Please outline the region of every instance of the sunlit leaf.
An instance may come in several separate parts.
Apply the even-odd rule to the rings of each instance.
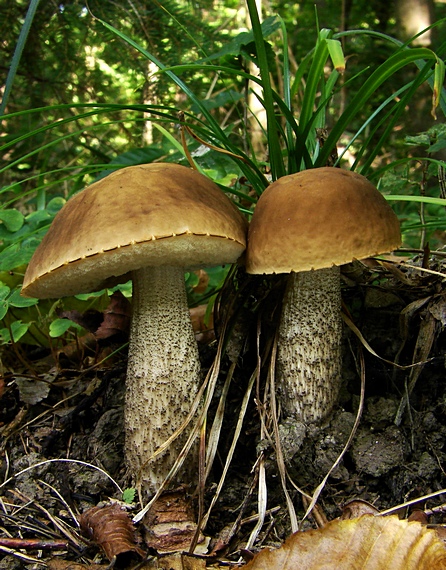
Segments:
[[[345,69],[345,60],[343,51],[341,43],[339,40],[331,39],[326,40],[330,57],[335,68],[340,74],[344,73]]]
[[[22,213],[15,209],[9,209],[1,210],[0,208],[0,221],[4,224],[8,231],[15,232],[19,230],[22,226],[24,221],[24,217]]]
[[[13,307],[22,308],[33,306],[38,304],[38,300],[33,298],[28,298],[22,297],[20,293],[21,289],[16,288],[12,293],[8,299],[8,303]]]
[[[12,338],[14,342],[18,342],[26,333],[31,325],[31,323],[24,323],[20,320],[11,323],[10,329],[8,328],[4,328],[0,330],[0,339],[3,344],[11,343],[11,332],[12,334]]]
[[[77,330],[81,330],[81,327],[73,321],[69,319],[62,318],[58,318],[51,322],[49,329],[49,333],[50,337],[55,338],[59,337],[66,333],[72,327]]]
[[[294,533],[278,550],[265,549],[244,567],[248,570],[313,570],[317,568],[328,570],[348,569],[353,570],[437,570],[446,569],[446,549],[435,532],[418,523],[399,520],[397,516],[381,517],[366,515],[359,518],[332,521],[320,529]]]
[[[242,32],[230,41],[226,43],[222,49],[203,60],[205,62],[225,57],[226,56],[231,55],[235,56],[240,55],[243,47],[254,41],[254,34],[252,30],[248,32]],[[280,26],[280,22],[276,16],[270,16],[263,21],[261,25],[262,34],[263,38],[266,38],[273,33],[278,30]]]

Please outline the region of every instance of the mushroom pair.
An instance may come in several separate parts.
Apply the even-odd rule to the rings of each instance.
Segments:
[[[190,428],[152,463],[146,463],[152,455],[184,422],[196,397],[200,381],[200,365],[197,345],[191,323],[186,294],[184,271],[235,262],[244,251],[246,244],[247,222],[239,211],[216,184],[195,170],[166,162],[124,168],[93,184],[70,199],[57,215],[30,262],[25,275],[22,295],[40,298],[54,298],[95,291],[133,279],[133,312],[130,336],[125,408],[126,462],[134,476],[141,472],[142,489],[151,494],[155,493],[169,472],[190,432]],[[189,464],[189,474],[182,472],[189,481],[196,476],[197,462],[193,459]]]
[[[175,164],[150,164],[125,168],[92,185],[72,198],[57,215],[29,264],[22,289],[22,295],[43,298],[53,298],[94,291],[133,279],[133,314],[130,338],[125,411],[127,465],[134,474],[141,471],[143,488],[150,493],[156,492],[173,465],[188,434],[178,439],[152,464],[146,461],[183,423],[197,394],[200,378],[198,351],[190,321],[184,281],[184,270],[235,262],[245,250],[247,225],[240,212],[216,185],[196,171]],[[279,398],[284,415],[308,423],[319,423],[329,415],[337,400],[341,375],[341,318],[340,265],[397,248],[401,241],[398,219],[376,188],[359,174],[334,168],[318,168],[283,177],[269,186],[258,201],[250,226],[247,259],[247,273],[290,273],[283,303],[279,332],[277,361]],[[196,473],[196,462],[191,460],[189,478]]]
[[[276,362],[278,397],[283,415],[310,424],[320,423],[330,415],[337,400],[341,378],[341,342],[342,334],[340,265],[393,250],[400,246],[401,238],[398,219],[379,191],[364,177],[356,173],[336,168],[324,167],[304,171],[280,178],[268,187],[258,200],[249,229],[246,267],[248,273],[259,274],[289,273],[278,332],[278,345]]]

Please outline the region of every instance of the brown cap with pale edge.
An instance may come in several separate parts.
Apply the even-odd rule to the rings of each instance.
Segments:
[[[287,273],[326,268],[394,250],[401,245],[399,221],[393,211],[379,191],[364,177],[356,173],[336,168],[325,167],[307,170],[280,178],[269,186],[259,198],[249,229],[246,266],[247,273],[258,274]]]
[[[31,259],[25,275],[22,295],[43,298],[54,298],[98,290],[111,283],[115,284],[128,279],[128,272],[152,265],[179,266],[189,269],[235,262],[246,247],[247,222],[235,206],[213,182],[195,170],[171,163],[155,163],[124,168],[93,184],[69,200],[56,216],[47,233]]]

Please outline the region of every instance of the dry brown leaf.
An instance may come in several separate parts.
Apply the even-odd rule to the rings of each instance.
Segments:
[[[416,521],[420,523],[420,524],[427,525],[428,523],[428,518],[425,512],[420,509],[419,510],[415,510],[409,515],[408,520],[411,521]]]
[[[206,570],[206,563],[205,559],[190,555],[177,553],[161,556],[156,558],[150,557],[150,559],[137,565],[139,570]],[[45,562],[50,570],[93,570],[110,569],[111,565],[85,564],[55,558]],[[228,569],[227,565],[223,566],[217,565],[212,568],[221,568]]]
[[[131,306],[130,301],[119,291],[112,294],[108,307],[103,311],[103,320],[101,324],[97,329],[95,333],[96,338],[101,339],[106,339],[116,334],[121,333],[128,335],[130,326],[131,316]]]
[[[364,500],[360,499],[355,499],[344,505],[341,517],[341,519],[351,519],[358,518],[364,515],[376,515],[380,512],[372,505],[368,502]]]
[[[177,553],[158,558],[158,568],[161,570],[203,570],[206,568],[206,564],[205,560],[191,555]]]
[[[0,399],[1,399],[5,391],[6,385],[4,378],[1,378],[0,376]]]
[[[97,339],[93,333],[87,333],[66,345],[62,348],[57,351],[58,356],[63,355],[68,359],[74,361],[84,357],[85,354],[95,354],[97,349]]]
[[[54,377],[47,381],[42,381],[35,378],[30,379],[30,378],[21,377],[17,376],[15,379],[15,383],[19,389],[20,396],[20,400],[25,403],[30,405],[34,405],[45,399],[49,394],[51,387],[50,381],[54,380]]]
[[[251,570],[383,570],[446,570],[446,549],[435,533],[417,522],[400,521],[397,516],[375,517],[371,515],[365,515],[357,519],[337,520],[329,523],[321,529],[295,533],[277,550],[264,550],[244,567]]]
[[[446,548],[446,528],[443,526],[439,525],[439,526],[434,527],[434,529],[438,536],[445,546]]]
[[[207,315],[208,304],[202,304],[190,309],[190,315],[192,324],[197,342],[208,343],[215,339],[215,334],[213,326],[213,314]]]
[[[103,569],[108,570],[106,569],[110,567],[108,565],[88,564],[83,564],[61,559],[56,558],[49,560],[44,560],[49,570],[99,570]]]
[[[85,535],[98,544],[104,551],[107,557],[111,561],[115,556],[131,553],[135,553],[144,558],[145,554],[135,543],[134,530],[134,526],[127,513],[117,504],[100,507],[96,507],[89,509],[82,514],[80,518],[80,526]]]
[[[147,546],[160,552],[168,552],[187,551],[195,535],[197,527],[193,510],[188,498],[186,497],[184,489],[180,489],[167,492],[160,496],[151,508],[144,519],[145,539]],[[200,532],[199,541],[199,545],[208,546],[204,536]],[[197,552],[202,551],[199,546]]]
[[[430,303],[429,308],[429,312],[433,315],[435,319],[441,323],[443,328],[446,324],[446,299],[444,293]]]
[[[139,570],[206,570],[206,560],[197,556],[180,553],[164,555],[155,558],[151,558],[140,565],[137,566]],[[212,568],[222,568],[228,570],[228,566],[213,565]]]
[[[79,326],[92,333],[97,329],[103,320],[103,316],[101,312],[97,310],[93,309],[89,309],[81,313],[77,310],[73,309],[71,310],[65,310],[57,312],[58,317],[68,319],[79,325]]]
[[[193,287],[194,292],[198,294],[201,294],[205,292],[208,286],[209,282],[209,277],[208,273],[204,270],[200,269],[194,272],[198,277],[198,281],[197,285]]]

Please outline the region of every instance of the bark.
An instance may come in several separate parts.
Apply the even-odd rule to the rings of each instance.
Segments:
[[[279,331],[277,361],[277,377],[278,397],[284,417],[291,417],[306,423],[319,423],[331,413],[338,397],[341,375],[341,342],[342,332],[340,278],[340,271],[338,267],[295,273],[291,273],[285,294]]]
[[[409,39],[418,33],[430,26],[434,20],[434,2],[431,0],[397,0],[395,4],[398,28],[401,39],[405,40]],[[413,41],[411,45],[416,46],[429,46],[432,41],[432,31],[429,30]]]
[[[260,101],[264,97],[262,87],[255,82],[249,80],[248,85],[248,92],[247,103],[249,111],[248,116],[249,130],[250,134],[249,138],[255,155],[261,157],[266,154],[266,146],[267,118],[266,111],[263,105]],[[259,75],[257,66],[252,61],[248,61],[248,72],[255,77]],[[262,0],[256,0],[256,7],[262,22]],[[247,25],[249,29],[251,25],[248,13],[247,12]]]
[[[130,340],[127,378],[125,419],[126,425],[126,459],[133,476],[137,477],[140,469],[143,483],[142,488],[151,493],[156,492],[173,465],[190,431],[191,426],[164,452],[153,461],[145,463],[161,444],[165,442],[183,422],[190,410],[198,390],[200,377],[200,367],[198,349],[191,323],[182,268],[159,267],[139,270],[133,273],[133,313]],[[194,446],[179,477],[184,482],[189,483],[197,471],[196,450]]]

